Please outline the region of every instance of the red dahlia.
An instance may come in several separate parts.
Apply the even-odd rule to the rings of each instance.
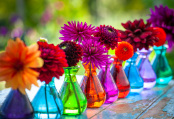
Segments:
[[[58,80],[60,75],[61,76],[62,76],[64,72],[64,71],[63,67],[67,67],[68,66],[65,56],[66,58],[65,52],[61,49],[59,47],[52,45],[54,44],[49,44],[46,42],[39,42],[38,40],[39,49],[41,52],[41,57],[44,61],[44,66],[42,68],[36,69],[36,70],[40,72],[39,80],[44,81],[45,81],[47,85],[52,79],[52,77],[56,77]]]
[[[125,23],[122,23],[122,26],[127,30],[123,31],[120,31],[121,35],[121,40],[129,42],[134,48],[135,53],[137,51],[137,47],[140,51],[143,47],[144,48],[148,50],[149,46],[153,46],[154,43],[158,41],[158,39],[153,33],[152,27],[150,27],[150,23],[145,24],[143,20],[144,19],[139,19],[141,20],[134,20],[133,22],[129,21]]]
[[[101,26],[96,28],[98,32],[96,32],[94,36],[97,37],[99,37],[99,42],[103,45],[105,45],[108,50],[111,48],[113,50],[117,45],[118,40],[119,42],[119,33],[114,27],[110,26],[106,25],[108,26],[103,25],[99,25]]]
[[[60,48],[63,49],[66,55],[67,62],[69,67],[77,65],[77,63],[80,61],[78,60],[82,60],[82,56],[83,52],[81,46],[80,45],[75,43],[76,42],[69,41],[65,41],[60,44],[59,45]]]

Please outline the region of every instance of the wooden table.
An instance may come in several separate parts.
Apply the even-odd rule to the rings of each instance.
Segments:
[[[82,115],[74,116],[64,116],[64,115],[60,118],[65,119],[115,119],[145,119],[143,118],[150,119],[166,119],[174,118],[174,82],[173,80],[168,84],[170,85],[157,85],[153,88],[150,90],[145,90],[143,91],[139,94],[129,95],[124,99],[119,99],[113,103],[111,104],[105,104],[103,105],[99,108],[93,108],[95,109],[88,108]],[[3,101],[8,93],[10,89],[6,89],[2,91],[0,91],[0,105],[1,107]],[[33,86],[31,90],[32,91],[26,91],[31,101],[39,88]],[[63,78],[62,76],[60,80],[55,80],[55,82],[57,90],[60,90],[60,88],[63,82]],[[82,77],[82,76],[77,76],[78,81],[80,84]]]

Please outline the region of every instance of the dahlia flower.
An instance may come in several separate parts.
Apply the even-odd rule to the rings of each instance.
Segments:
[[[62,42],[62,43],[58,45],[61,49],[63,49],[66,55],[66,59],[69,67],[72,66],[78,65],[76,64],[80,61],[78,60],[82,60],[82,56],[83,52],[81,46],[77,44],[74,42],[69,41],[66,41]]]
[[[18,89],[21,93],[25,94],[25,88],[29,89],[30,91],[32,83],[38,87],[37,78],[39,75],[39,73],[32,69],[42,67],[43,63],[43,61],[40,57],[41,52],[38,49],[38,45],[36,44],[32,45],[28,47],[25,45],[23,41],[18,38],[15,39],[17,40],[9,40],[5,51],[0,53],[0,81],[4,81],[7,83],[5,84],[6,88],[7,88],[11,87],[13,90],[17,90]]]
[[[149,48],[149,46],[153,46],[153,43],[157,42],[159,40],[158,38],[154,36],[153,31],[152,29],[151,31],[150,23],[145,24],[143,20],[144,19],[139,19],[141,20],[134,20],[133,22],[129,21],[125,23],[122,23],[122,26],[127,30],[123,31],[120,31],[121,35],[121,40],[129,42],[133,47],[135,52],[138,50],[136,49],[142,50],[140,49],[145,48],[147,51]]]
[[[108,26],[103,25],[99,25],[101,26],[96,28],[97,30],[97,31],[94,36],[99,38],[98,41],[103,45],[105,45],[108,50],[111,48],[113,50],[117,45],[118,40],[119,42],[119,33],[114,27],[110,26],[106,25]]]
[[[155,6],[155,10],[153,11],[151,8],[150,11],[151,11],[150,18],[149,17],[148,22],[151,22],[154,27],[160,27],[164,29],[166,33],[167,37],[166,35],[166,39],[168,42],[169,47],[171,48],[174,43],[174,9],[170,9],[166,6],[160,5],[159,7]]]
[[[61,34],[64,36],[59,38],[62,40],[67,41],[78,41],[76,42],[81,43],[83,40],[90,39],[90,38],[94,40],[99,39],[95,37],[93,37],[93,34],[96,32],[95,27],[94,25],[93,28],[90,24],[89,27],[85,21],[85,23],[81,22],[82,23],[78,22],[76,24],[75,20],[74,22],[72,21],[67,23],[69,24],[67,25],[68,24],[64,24],[64,27],[60,27],[63,29],[60,30],[60,34]]]
[[[49,44],[46,42],[39,42],[38,40],[39,49],[41,52],[41,57],[44,61],[44,64],[42,68],[36,69],[39,73],[40,71],[39,80],[47,82],[45,83],[47,84],[51,81],[53,77],[57,77],[55,78],[59,79],[59,76],[62,76],[64,72],[64,71],[63,67],[67,67],[68,66],[65,56],[66,58],[65,52],[61,49],[59,47],[52,45],[54,44]]]
[[[108,52],[104,47],[104,45],[102,45],[98,42],[91,39],[87,40],[89,41],[84,41],[82,42],[83,46],[82,44],[83,54],[83,60],[82,58],[83,63],[86,63],[87,64],[91,62],[91,63],[94,68],[95,65],[98,69],[100,66],[100,68],[105,65],[106,65],[106,64],[108,61],[108,56],[110,56],[105,54]]]
[[[124,60],[126,60],[132,57],[134,52],[133,51],[133,47],[130,43],[123,41],[121,42],[119,42],[117,47],[115,49],[115,54],[118,59],[126,61]]]

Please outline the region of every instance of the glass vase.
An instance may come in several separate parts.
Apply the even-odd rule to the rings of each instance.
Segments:
[[[98,78],[99,78],[104,89],[106,93],[106,98],[105,103],[112,103],[117,100],[118,96],[118,89],[116,83],[114,81],[112,76],[110,72],[110,66],[112,62],[108,63],[107,62],[106,66],[103,66],[100,70],[98,74]]]
[[[139,59],[140,59],[138,63],[138,65],[139,63],[138,68],[140,75],[144,81],[144,89],[150,89],[154,87],[156,83],[156,75],[149,60],[148,56],[149,56],[151,52],[152,51],[143,49],[139,51]]]
[[[127,78],[123,69],[122,64],[123,61],[118,59],[119,58],[114,58],[113,66],[112,66],[111,70],[111,74],[113,77],[114,81],[115,81],[118,88],[119,92],[118,98],[124,98],[129,94],[130,90],[130,84]]]
[[[98,77],[96,71],[96,67],[91,65],[91,63],[85,64],[84,62],[83,65],[85,69],[85,73],[83,79],[82,78],[81,88],[87,99],[87,107],[92,108],[101,107],[99,106],[103,105],[106,99],[106,94]]]
[[[55,87],[54,80],[53,80],[48,84],[47,84],[44,82],[42,82],[42,84],[39,90],[33,100],[32,103],[34,110],[35,114],[35,118],[47,118],[45,119],[53,118],[55,119],[60,118],[61,114],[62,116],[63,110],[63,104],[58,93],[56,88]]]
[[[165,55],[167,47],[169,46],[166,45],[162,45],[164,46],[157,47],[155,46],[153,47],[155,51],[155,56],[151,63],[152,63],[152,66],[157,76],[156,82],[159,84],[167,84],[171,81],[173,77],[171,68],[168,63],[167,59]]]
[[[84,112],[87,106],[87,100],[80,87],[78,83],[76,78],[76,74],[79,69],[79,67],[75,66],[77,67],[70,67],[64,68],[65,72],[65,77],[64,82],[62,86],[60,91],[61,97],[63,103],[64,109],[63,114],[70,115],[78,115]]]
[[[6,98],[0,109],[0,119],[33,119],[34,113],[32,106],[28,98],[27,94],[22,94],[18,89],[16,90],[11,90],[7,97]]]
[[[127,60],[124,68],[125,73],[129,81],[131,89],[130,90],[131,93],[139,93],[143,90],[143,86],[144,82],[140,75],[138,70],[136,66],[136,60],[138,56],[138,54],[136,53],[134,53],[133,57]]]

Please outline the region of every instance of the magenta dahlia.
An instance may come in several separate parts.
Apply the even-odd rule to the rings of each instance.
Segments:
[[[97,29],[97,31],[94,36],[99,38],[99,40],[98,40],[100,43],[105,45],[108,50],[111,48],[113,50],[117,45],[118,40],[119,42],[119,33],[114,27],[107,25],[108,26],[102,25],[101,25],[95,29]]]
[[[72,21],[67,23],[69,24],[67,25],[68,24],[64,24],[64,27],[60,27],[63,29],[60,30],[60,34],[61,34],[64,36],[59,38],[62,40],[67,41],[72,41],[70,40],[75,41],[81,43],[83,40],[90,39],[90,38],[95,40],[97,39],[99,39],[93,36],[96,31],[95,26],[92,27],[90,24],[89,27],[85,21],[84,25],[82,21],[81,24],[78,20],[77,24],[74,20],[74,22]]]
[[[78,65],[77,64],[81,59],[82,61],[82,56],[83,52],[81,46],[80,45],[75,43],[76,42],[69,41],[65,41],[61,43],[60,42],[59,46],[62,50],[63,49],[66,55],[66,59],[69,67],[72,66]]]
[[[120,35],[121,40],[129,42],[133,47],[135,52],[137,51],[137,49],[141,50],[143,48],[147,49],[150,47],[148,46],[153,46],[155,42],[157,42],[159,40],[156,36],[155,38],[154,31],[153,32],[152,27],[150,27],[150,23],[145,24],[143,20],[144,19],[139,19],[141,20],[134,20],[133,22],[129,21],[125,23],[122,23],[122,26],[127,30],[123,31],[120,31],[121,35],[121,37]]]
[[[150,11],[151,11],[150,18],[147,20],[152,23],[152,25],[156,27],[160,27],[164,29],[166,33],[167,36],[166,39],[168,41],[169,47],[173,47],[172,46],[174,43],[174,9],[170,9],[166,6],[160,5],[159,7],[155,6],[155,10],[153,11],[151,8]]]
[[[67,67],[68,66],[66,58],[65,58],[66,56],[64,51],[58,47],[53,45],[54,44],[49,44],[46,42],[39,42],[38,40],[39,49],[41,52],[41,57],[44,61],[44,64],[42,68],[36,69],[39,73],[40,71],[39,80],[47,82],[45,83],[47,84],[51,81],[53,77],[57,77],[55,78],[59,79],[59,76],[62,76],[64,72],[64,71],[63,67]]]
[[[108,56],[110,56],[105,54],[109,51],[106,50],[106,48],[104,48],[104,45],[102,45],[98,42],[91,39],[87,40],[89,41],[84,41],[82,42],[83,46],[82,44],[83,54],[83,60],[82,58],[83,63],[88,64],[90,61],[93,67],[96,66],[97,68],[101,67],[100,68],[103,66],[105,66],[108,61]]]

